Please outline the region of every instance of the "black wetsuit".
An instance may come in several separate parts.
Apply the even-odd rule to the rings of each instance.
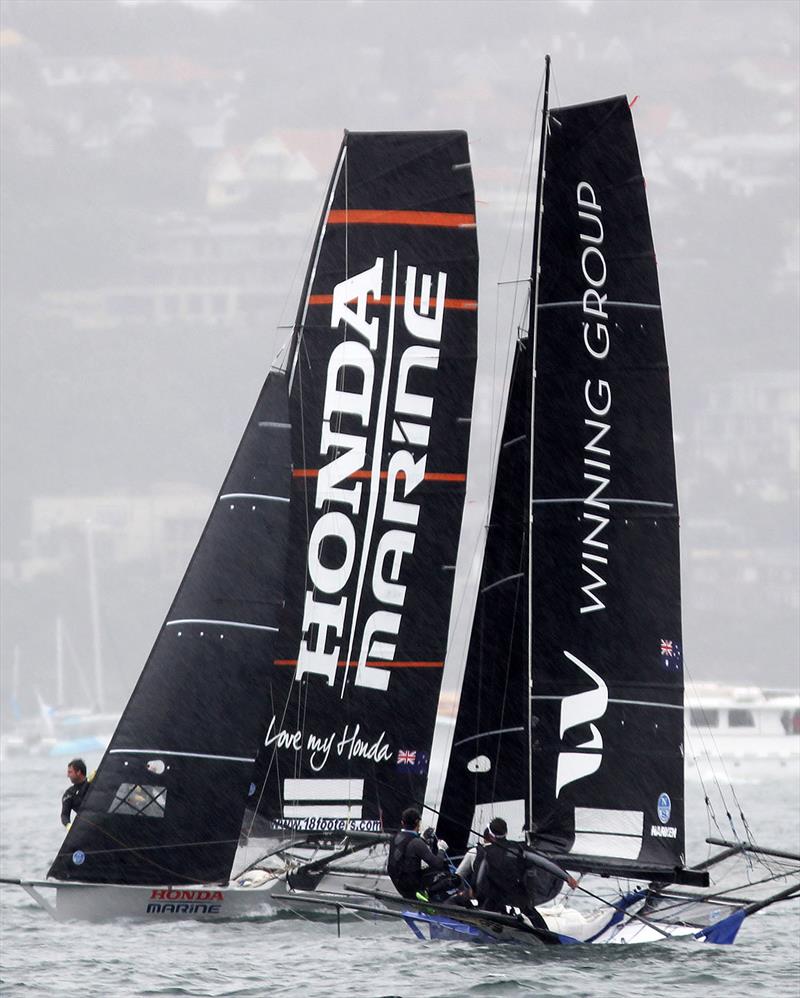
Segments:
[[[478,846],[473,868],[475,893],[481,909],[505,913],[507,906],[517,907],[536,925],[544,928],[544,922],[533,906],[529,881],[532,873],[540,871],[553,876],[559,885],[568,877],[563,870],[546,858],[524,847],[523,843],[501,839],[487,846]]]
[[[61,822],[65,827],[70,823],[72,811],[78,812],[79,811],[89,787],[89,781],[85,779],[82,782],[73,784],[69,786],[62,796]]]
[[[490,911],[505,912],[506,905],[527,906],[528,902],[524,882],[526,863],[521,842],[504,841],[500,843],[493,843],[488,846],[478,846],[473,869],[473,883],[476,896],[482,909]]]
[[[443,856],[434,853],[417,832],[402,830],[394,838],[390,846],[388,869],[389,874],[395,887],[403,897],[414,899],[417,892],[426,889],[437,877],[439,872],[447,866]],[[427,863],[428,869],[423,871],[422,862]]]

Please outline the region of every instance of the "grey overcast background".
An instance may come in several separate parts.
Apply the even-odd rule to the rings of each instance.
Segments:
[[[481,353],[468,524],[474,541],[484,512],[498,377],[508,351],[514,286],[496,284],[529,273],[519,191],[546,51],[554,60],[554,105],[625,93],[631,98],[649,194],[671,364],[683,529],[684,657],[692,678],[796,688],[798,681],[798,41],[800,4],[789,2],[362,2],[269,3],[264,0],[3,0],[0,21],[2,156],[2,717],[8,722],[15,696],[24,715],[57,700],[55,623],[63,620],[66,705],[121,707],[142,666],[208,513],[271,359],[292,320],[319,206],[343,130],[466,128],[471,138],[481,253]]]

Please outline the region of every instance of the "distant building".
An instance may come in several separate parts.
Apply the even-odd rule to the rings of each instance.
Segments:
[[[74,496],[39,496],[32,500],[29,554],[20,567],[21,581],[29,581],[38,574],[64,573],[87,530],[92,530],[104,562],[116,568],[136,562],[151,562],[159,566],[160,577],[172,576],[184,568],[209,514],[213,497],[194,486],[177,485],[156,489],[144,495],[117,494]]]
[[[201,216],[190,218],[177,215],[161,218],[141,236],[133,254],[133,267],[142,280],[134,284],[114,284],[43,292],[37,307],[38,317],[69,323],[74,329],[113,328],[132,324],[163,325],[186,322],[225,326],[244,322],[256,329],[278,310],[286,295],[285,288],[270,287],[267,277],[279,256],[286,252],[287,242],[293,238],[299,248],[304,233],[301,226],[289,226],[292,232],[282,231],[274,224],[242,221],[217,221]]]
[[[741,496],[745,491],[761,502],[796,501],[800,466],[800,386],[796,372],[774,372],[741,374],[709,385],[705,401],[692,429],[697,467],[710,466],[729,477],[732,493]]]
[[[797,616],[800,605],[798,558],[800,531],[798,499],[800,388],[794,371],[743,374],[708,384],[687,442],[693,474],[682,479],[682,491],[692,499],[684,504],[682,539],[683,592],[687,626],[691,627],[695,656],[695,675],[755,675],[753,668],[767,667],[785,675],[796,664],[798,652]]]

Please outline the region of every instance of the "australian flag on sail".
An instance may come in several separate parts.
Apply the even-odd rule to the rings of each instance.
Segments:
[[[680,671],[682,663],[682,652],[679,644],[675,641],[661,638],[660,647],[662,665],[669,671]]]
[[[398,770],[418,774],[424,774],[427,772],[429,759],[427,754],[414,749],[398,749],[396,764]]]

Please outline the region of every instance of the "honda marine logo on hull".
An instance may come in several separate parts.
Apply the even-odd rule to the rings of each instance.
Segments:
[[[375,667],[370,660],[393,661],[407,592],[402,582],[404,562],[413,557],[420,507],[413,493],[424,480],[434,398],[420,389],[431,382],[422,371],[437,371],[444,313],[447,274],[439,272],[432,297],[433,277],[407,265],[400,274],[396,252],[388,267],[380,256],[372,267],[335,285],[332,297],[330,327],[346,326],[346,338],[333,348],[328,361],[319,448],[322,463],[317,475],[314,508],[321,513],[313,523],[308,546],[308,580],[295,678],[317,673],[333,686],[339,661],[356,662],[355,685],[386,691],[390,671]],[[385,294],[390,308],[375,309],[379,314],[368,317],[369,308]],[[362,601],[368,597],[380,605],[367,616],[362,609]],[[363,522],[363,539],[359,544],[354,521]],[[385,450],[391,449],[386,468],[381,466]]]
[[[167,888],[151,890],[150,900],[146,909],[146,914],[220,914],[224,895],[221,891]]]
[[[220,901],[224,900],[223,892],[219,891],[186,889],[169,889],[155,889],[150,893],[151,900],[190,901]]]

